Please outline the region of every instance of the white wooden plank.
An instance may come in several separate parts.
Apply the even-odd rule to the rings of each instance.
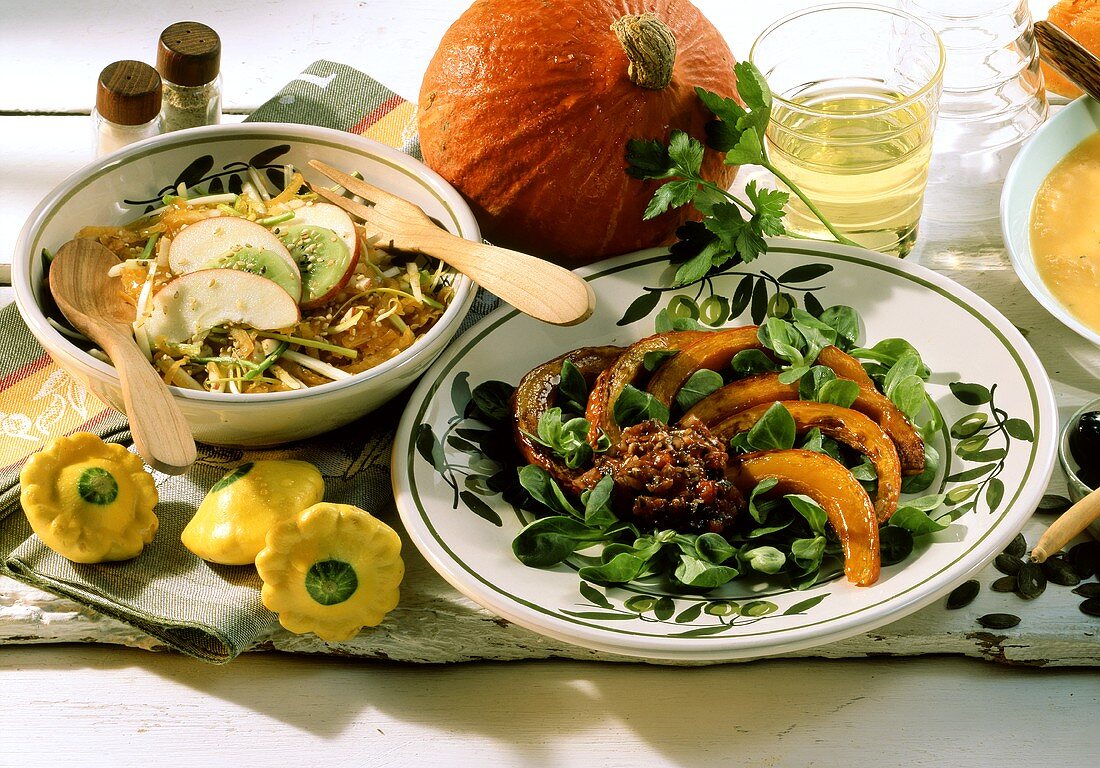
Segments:
[[[350,765],[444,767],[459,766],[773,766],[972,766],[976,768],[1043,765],[1083,768],[1096,759],[1095,720],[1100,694],[1094,673],[997,669],[959,659],[767,662],[686,671],[631,665],[596,665],[571,662],[419,668],[257,654],[217,670],[185,659],[110,648],[9,649],[0,655],[0,671],[9,704],[0,750],[2,766],[133,765],[152,753],[163,765]]]

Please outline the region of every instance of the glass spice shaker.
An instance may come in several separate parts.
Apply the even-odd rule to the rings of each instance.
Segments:
[[[107,65],[100,74],[97,86],[96,105],[92,112],[97,158],[113,152],[131,143],[160,134],[162,130],[161,116],[162,86],[161,79],[155,69],[145,63],[131,60],[123,60]]]
[[[157,69],[164,81],[163,116],[166,132],[220,123],[222,102],[220,68],[221,43],[218,35],[212,28],[197,22],[185,21],[172,24],[161,32],[158,48]]]

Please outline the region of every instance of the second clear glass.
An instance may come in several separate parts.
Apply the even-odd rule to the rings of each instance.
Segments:
[[[976,225],[988,221],[988,229],[996,230],[997,206],[1002,182],[1010,165],[1025,140],[1046,120],[1048,109],[1027,0],[902,0],[901,7],[936,28],[945,48],[947,57],[940,109],[929,176],[930,204],[926,213],[929,220]],[[971,236],[979,234],[973,225],[967,229]]]

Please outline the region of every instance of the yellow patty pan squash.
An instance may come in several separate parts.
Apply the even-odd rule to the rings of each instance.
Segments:
[[[53,440],[45,449],[29,458],[20,473],[20,502],[34,532],[45,545],[73,562],[88,564],[129,559],[137,556],[153,538],[159,522],[153,510],[159,498],[153,477],[145,471],[141,460],[120,445],[105,443],[92,433],[80,432]]]
[[[264,606],[276,613],[283,628],[298,634],[313,632],[326,641],[350,640],[365,626],[377,626],[398,603],[400,583],[404,574],[400,539],[393,529],[359,508],[346,504],[319,503],[304,511],[295,518],[276,525],[268,534],[266,548],[256,557],[256,566],[263,583],[261,595]]]
[[[182,543],[191,551],[204,560],[225,565],[251,565],[264,547],[268,531],[278,523],[293,517],[324,498],[324,481],[316,466],[304,461],[292,460],[259,460],[238,466],[218,481],[204,498],[195,514],[181,534]]]

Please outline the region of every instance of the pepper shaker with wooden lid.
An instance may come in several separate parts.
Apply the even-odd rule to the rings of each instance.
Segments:
[[[101,71],[97,85],[96,105],[92,115],[95,133],[97,157],[113,152],[133,142],[160,134],[162,130],[161,118],[162,86],[161,79],[155,69],[145,63],[131,60],[124,60],[111,63]]]
[[[205,25],[191,20],[172,24],[161,32],[158,48],[157,68],[164,82],[163,117],[166,131],[171,131],[219,123],[221,119],[221,87],[220,68],[221,42],[217,32]]]

